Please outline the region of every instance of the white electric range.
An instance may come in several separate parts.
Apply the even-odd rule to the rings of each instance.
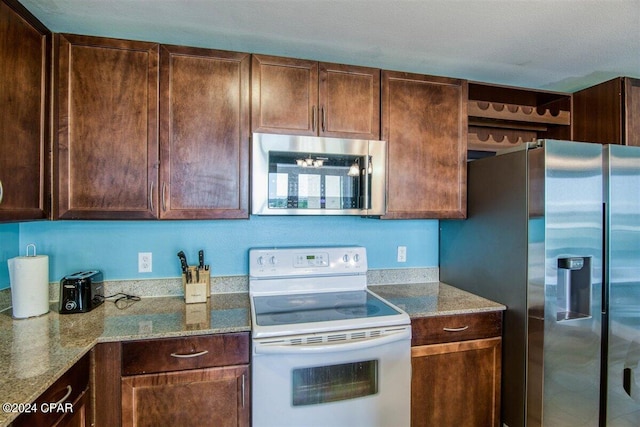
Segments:
[[[249,255],[249,286],[252,322],[252,418],[254,427],[280,426],[408,426],[410,422],[410,379],[411,375],[410,346],[411,331],[409,315],[367,289],[367,256],[365,247],[328,247],[268,249],[251,249]]]

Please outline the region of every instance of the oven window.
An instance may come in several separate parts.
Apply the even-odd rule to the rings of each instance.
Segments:
[[[314,367],[294,369],[292,375],[292,402],[293,406],[311,405],[351,399],[376,394],[378,390],[378,360],[371,360],[335,365]]]

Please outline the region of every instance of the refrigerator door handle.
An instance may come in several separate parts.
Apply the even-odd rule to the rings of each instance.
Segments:
[[[633,398],[632,394],[631,385],[632,379],[634,375],[633,374],[633,369],[628,367],[625,367],[623,371],[623,387],[625,391],[629,396]]]

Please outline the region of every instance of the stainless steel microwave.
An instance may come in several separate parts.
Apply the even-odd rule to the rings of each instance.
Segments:
[[[385,141],[347,139],[255,133],[252,137],[252,176],[251,180],[252,214],[259,215],[345,215],[378,216],[386,213],[386,189],[387,147]]]

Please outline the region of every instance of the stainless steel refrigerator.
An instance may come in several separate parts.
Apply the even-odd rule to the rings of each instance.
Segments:
[[[503,154],[470,162],[468,166],[468,219],[440,222],[440,277],[442,281],[502,303],[506,305],[503,332],[502,419],[505,426],[640,426],[640,383],[640,256],[640,148],[551,140],[542,140]]]

